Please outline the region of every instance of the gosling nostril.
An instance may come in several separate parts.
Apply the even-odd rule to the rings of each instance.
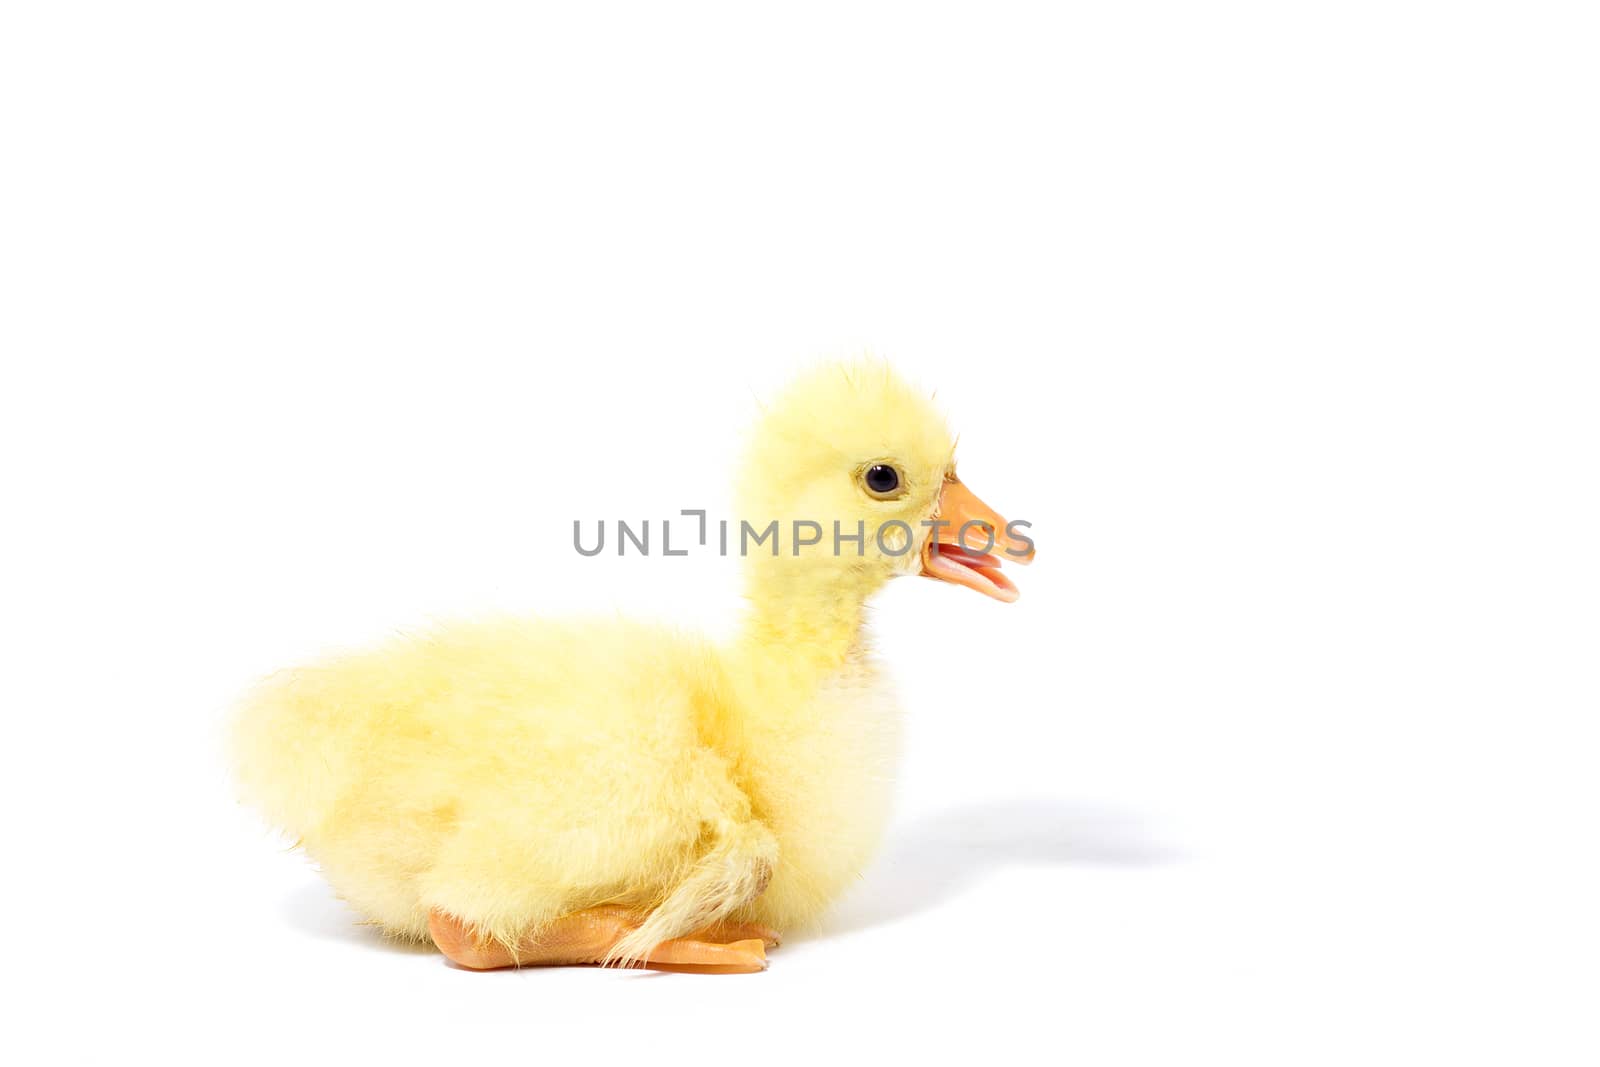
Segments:
[[[965,524],[962,540],[968,543],[963,547],[973,547],[977,545],[987,545],[991,547],[996,543],[995,527],[987,522],[973,520]]]

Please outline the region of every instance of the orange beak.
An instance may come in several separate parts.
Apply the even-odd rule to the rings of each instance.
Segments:
[[[1032,540],[1014,533],[1011,525],[958,480],[944,483],[939,499],[937,519],[939,523],[922,550],[922,575],[967,587],[1008,603],[1017,600],[1020,594],[1013,583],[1001,571],[1002,560],[1025,565],[1032,562],[1035,553]]]

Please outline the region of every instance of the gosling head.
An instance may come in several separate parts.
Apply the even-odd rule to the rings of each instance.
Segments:
[[[1002,601],[1016,601],[1019,592],[1001,569],[1004,562],[1030,563],[1035,551],[1021,524],[1010,524],[969,490],[956,475],[953,435],[929,396],[917,392],[881,361],[823,365],[799,378],[768,407],[757,425],[738,482],[740,513],[750,530],[742,548],[751,566],[764,574],[846,577],[871,589],[899,575],[920,574],[975,590]]]

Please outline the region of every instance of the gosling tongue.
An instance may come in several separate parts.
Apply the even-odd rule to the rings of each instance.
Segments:
[[[940,540],[933,546],[939,556],[965,566],[977,568],[997,568],[1001,566],[1002,561],[991,554],[974,551],[964,546]]]
[[[1002,572],[998,560],[991,566],[981,565],[979,560],[993,560],[993,557],[975,557],[953,546],[942,545],[938,551],[925,554],[922,575],[970,588],[1004,602],[1013,602],[1021,596],[1016,587]]]

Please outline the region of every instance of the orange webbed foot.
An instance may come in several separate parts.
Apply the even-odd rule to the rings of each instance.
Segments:
[[[640,915],[618,905],[603,905],[564,916],[512,946],[483,938],[464,921],[435,909],[429,915],[430,934],[442,953],[456,965],[471,970],[487,970],[523,966],[595,965],[604,961],[615,944],[639,925]],[[640,966],[654,969],[700,973],[754,973],[767,968],[766,950],[781,943],[777,932],[759,924],[723,921],[657,946]]]

